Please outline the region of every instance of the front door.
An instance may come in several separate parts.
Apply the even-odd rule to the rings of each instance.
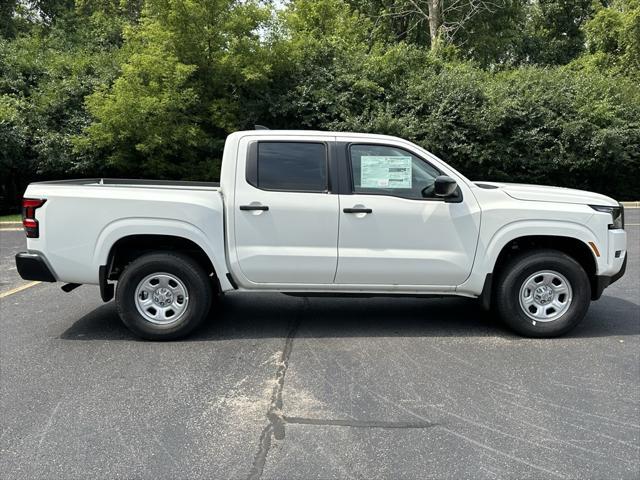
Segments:
[[[289,138],[250,141],[240,150],[248,152],[246,162],[239,160],[236,172],[236,183],[234,215],[236,257],[240,272],[245,279],[254,284],[294,284],[300,287],[304,285],[331,284],[335,276],[337,261],[337,252],[339,197],[329,193],[329,174],[328,170],[330,147],[334,137],[312,137],[293,141]]]
[[[339,256],[335,284],[355,285],[455,286],[464,282],[471,272],[478,237],[480,214],[477,203],[469,191],[464,189],[468,194],[459,203],[447,202],[433,195],[433,182],[442,172],[414,153],[400,147],[362,143],[350,145],[347,150],[352,194],[340,195],[340,217]]]

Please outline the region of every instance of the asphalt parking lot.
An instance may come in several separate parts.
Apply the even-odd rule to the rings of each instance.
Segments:
[[[85,285],[66,295],[57,284],[40,284],[6,295],[26,283],[16,276],[12,256],[25,247],[23,232],[0,231],[0,367],[1,404],[0,469],[3,478],[229,478],[252,479],[409,478],[522,478],[638,479],[640,473],[640,209],[628,210],[629,260],[627,274],[592,305],[585,321],[565,338],[541,340],[524,339],[512,334],[470,300],[391,298],[365,299],[298,298],[275,294],[227,295],[217,316],[188,340],[166,343],[139,342],[119,322],[113,303],[102,304],[97,287]]]

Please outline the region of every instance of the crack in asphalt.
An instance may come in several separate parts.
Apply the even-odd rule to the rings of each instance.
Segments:
[[[361,428],[373,428],[396,429],[411,429],[430,428],[438,425],[437,423],[427,422],[390,421],[366,420],[340,419],[329,419],[313,418],[295,417],[283,416],[284,423],[291,424],[307,425],[330,426],[339,426]]]
[[[271,447],[273,431],[273,425],[270,423],[262,430],[259,441],[259,447],[256,453],[252,467],[247,478],[249,480],[256,480],[261,478],[269,451]]]
[[[258,448],[250,471],[246,480],[259,480],[263,473],[266,461],[274,439],[282,441],[285,437],[285,424],[349,427],[358,428],[411,429],[431,428],[439,424],[425,421],[393,421],[309,418],[285,416],[283,412],[283,393],[285,382],[285,378],[289,365],[289,361],[293,346],[294,340],[301,323],[303,314],[309,307],[309,298],[303,297],[304,307],[291,325],[287,334],[284,347],[281,354],[275,376],[275,384],[273,389],[269,408],[266,414],[268,423],[262,431],[259,439]]]
[[[262,475],[266,460],[272,444],[273,439],[282,440],[285,436],[285,423],[282,412],[283,408],[283,403],[282,394],[284,387],[284,383],[295,336],[300,325],[302,317],[302,311],[291,325],[287,335],[276,373],[276,383],[272,393],[270,405],[266,415],[269,422],[261,433],[258,450],[256,453],[252,467],[247,478],[249,480],[258,480]],[[309,301],[305,296],[303,299],[304,305],[303,312],[307,310],[309,305]]]

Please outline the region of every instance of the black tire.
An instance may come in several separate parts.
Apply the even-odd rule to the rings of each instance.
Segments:
[[[186,336],[201,324],[209,312],[214,294],[211,281],[206,271],[201,268],[196,261],[185,255],[167,252],[160,252],[142,255],[127,266],[118,281],[115,299],[118,312],[123,322],[133,333],[142,338],[150,340],[172,340]],[[182,282],[188,293],[188,301],[184,310],[176,321],[168,324],[157,324],[145,318],[138,310],[136,303],[136,290],[141,281],[148,276],[160,272],[165,272],[177,278]]]
[[[510,260],[504,267],[497,280],[494,297],[496,309],[503,321],[512,329],[523,336],[540,338],[560,336],[575,327],[585,316],[591,302],[591,286],[587,273],[577,261],[563,252],[547,249],[540,249],[524,253]],[[565,312],[558,318],[549,322],[535,321],[527,315],[520,303],[521,288],[528,278],[538,272],[548,270],[557,272],[563,275],[571,286],[572,294],[572,300]]]

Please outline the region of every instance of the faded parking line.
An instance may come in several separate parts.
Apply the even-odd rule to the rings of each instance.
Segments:
[[[42,283],[38,281],[34,281],[18,287],[2,292],[0,292],[0,299],[7,297],[14,294],[32,287],[40,283]]]

